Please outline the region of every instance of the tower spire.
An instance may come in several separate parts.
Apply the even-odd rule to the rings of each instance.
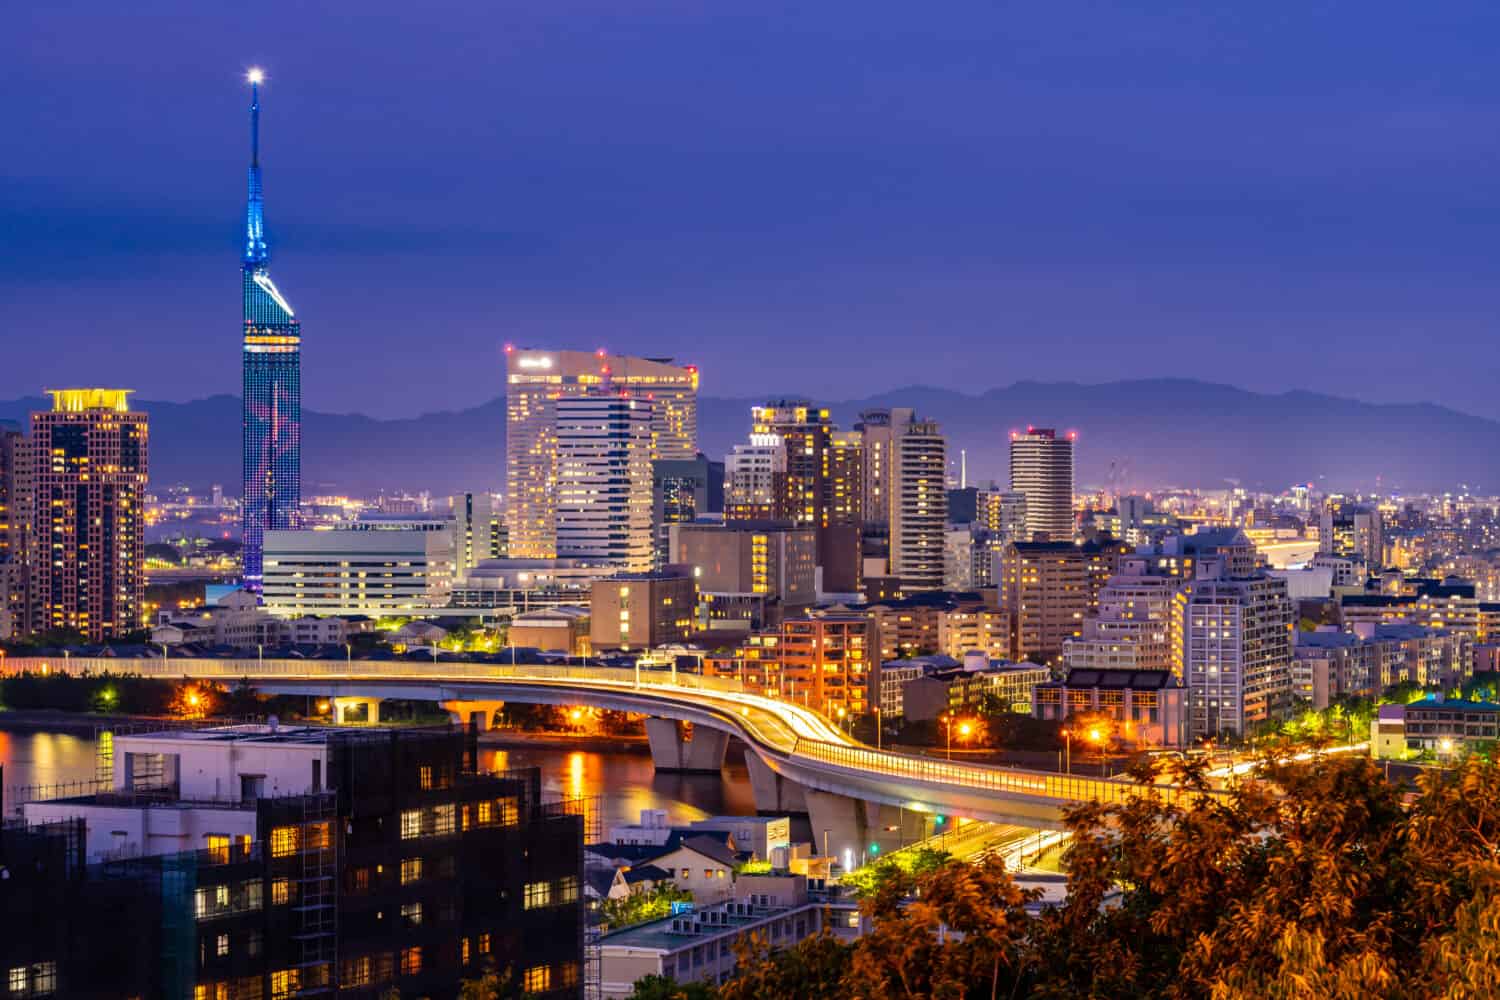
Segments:
[[[246,221],[246,241],[243,257],[245,265],[263,265],[269,260],[269,253],[264,234],[263,201],[259,159],[259,85],[264,79],[263,71],[253,67],[246,75],[252,89],[250,109],[251,139],[251,160],[248,172],[248,191]]]

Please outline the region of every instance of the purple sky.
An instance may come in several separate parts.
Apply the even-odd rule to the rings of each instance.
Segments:
[[[1304,387],[1377,401],[1430,400],[1496,418],[1494,317],[1500,312],[1500,62],[1500,9],[1493,2],[1372,0],[1311,3],[863,2],[516,0],[510,3],[54,2],[11,5],[0,41],[0,92],[8,96],[0,185],[0,398],[81,382],[129,384],[147,398],[185,399],[238,389],[238,240],[247,152],[245,66],[265,66],[263,150],[273,274],[303,320],[305,405],[389,416],[475,403],[500,394],[503,342],[687,357],[703,366],[706,393],[739,396],[786,390],[842,399],[915,381],[976,391],[1024,378],[1094,380],[1177,374],[1268,390]]]

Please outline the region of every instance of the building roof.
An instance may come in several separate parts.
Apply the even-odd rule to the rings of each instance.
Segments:
[[[1065,681],[1039,685],[1075,688],[1128,689],[1137,690],[1155,690],[1180,686],[1170,670],[1120,670],[1073,669]]]
[[[671,873],[655,864],[645,864],[632,866],[623,870],[623,877],[627,885],[634,886],[641,883],[667,881],[671,879]]]
[[[1500,713],[1500,704],[1489,702],[1473,702],[1458,700],[1441,700],[1433,699],[1414,702],[1406,706],[1408,713],[1419,711],[1455,711],[1488,712]]]

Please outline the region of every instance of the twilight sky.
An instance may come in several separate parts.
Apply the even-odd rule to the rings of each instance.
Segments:
[[[1269,390],[1309,388],[1376,401],[1429,400],[1497,418],[1494,318],[1500,311],[1500,7],[1491,0],[1372,0],[1109,3],[1077,0],[781,3],[776,0],[572,0],[193,3],[55,1],[9,5],[0,44],[0,92],[7,96],[0,197],[0,398],[66,383],[128,384],[150,400],[239,391],[238,251],[247,159],[246,66],[264,65],[263,152],[273,275],[304,321],[304,405],[389,416],[473,404],[500,394],[502,343],[681,356],[703,366],[705,393],[737,396],[784,390],[842,399],[917,381],[973,391],[1022,379],[1097,381],[1174,374]]]

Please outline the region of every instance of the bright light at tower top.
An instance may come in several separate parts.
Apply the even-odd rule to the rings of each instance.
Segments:
[[[259,85],[264,81],[265,77],[263,70],[258,67],[252,67],[246,72],[246,81],[254,85]]]

